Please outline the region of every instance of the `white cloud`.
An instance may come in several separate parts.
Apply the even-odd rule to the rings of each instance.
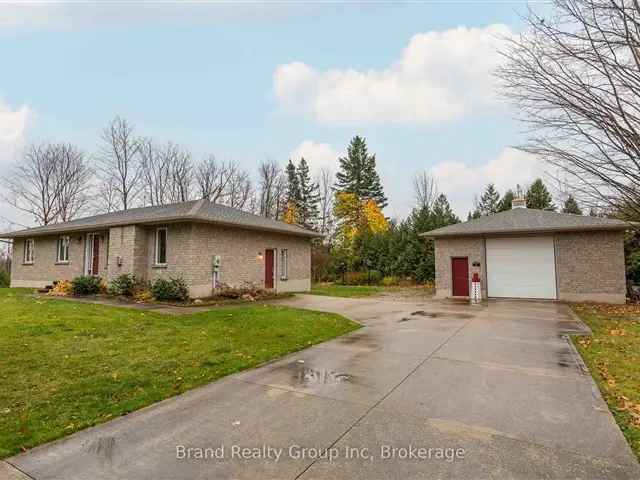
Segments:
[[[295,163],[303,156],[308,163],[311,170],[314,174],[318,173],[322,168],[328,168],[335,173],[338,168],[338,158],[343,155],[337,151],[329,143],[319,143],[312,140],[303,140],[296,148],[290,152],[290,157]]]
[[[28,106],[24,105],[16,109],[12,109],[9,105],[0,100],[0,178],[9,168],[11,163],[18,159],[26,142],[28,129],[34,118],[34,113]],[[0,227],[7,227],[1,223],[9,219],[22,224],[26,224],[31,221],[23,214],[10,207],[6,202],[0,200]],[[0,184],[0,194],[2,193]]]
[[[24,105],[14,110],[0,100],[0,164],[4,168],[10,162],[16,159],[23,147],[25,142],[27,129],[30,122],[33,118],[33,112],[28,106]]]
[[[319,71],[304,63],[296,62],[278,66],[274,73],[274,92],[281,105],[291,112],[307,114],[326,124],[350,125],[367,123],[372,124],[394,123],[399,124],[430,124],[451,121],[462,117],[496,108],[495,81],[492,73],[501,60],[497,50],[504,38],[512,34],[508,26],[501,24],[493,24],[483,28],[460,27],[443,31],[433,31],[414,35],[396,63],[386,69],[362,71],[352,69]]]
[[[488,183],[493,183],[501,194],[510,188],[515,188],[518,184],[525,187],[535,179],[544,175],[544,165],[537,157],[511,148],[505,148],[499,156],[482,165],[474,166],[456,161],[447,161],[439,163],[431,168],[431,173],[436,179],[440,191],[446,194],[455,212],[464,220],[467,214],[474,206],[473,202],[476,195],[480,195]]]

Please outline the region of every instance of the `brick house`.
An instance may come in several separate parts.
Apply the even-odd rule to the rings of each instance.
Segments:
[[[565,301],[590,301],[612,303],[626,303],[625,265],[623,239],[624,231],[633,227],[628,223],[613,219],[551,212],[525,208],[523,200],[515,200],[511,210],[426,232],[420,235],[435,240],[435,271],[436,297],[469,297],[472,277],[476,272],[481,280],[482,297],[549,299]]]
[[[181,276],[186,280],[193,298],[212,296],[214,285],[240,286],[247,283],[280,292],[309,290],[311,281],[311,239],[321,236],[313,231],[202,200],[169,205],[140,208],[83,218],[67,222],[2,234],[0,238],[13,239],[12,287],[42,287],[56,280],[69,280],[80,275],[92,275],[101,277],[108,281],[124,273],[131,273],[144,280]]]

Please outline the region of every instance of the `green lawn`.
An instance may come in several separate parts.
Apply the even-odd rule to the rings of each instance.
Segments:
[[[574,310],[592,330],[594,337],[581,337],[573,338],[576,346],[590,370],[599,387],[602,394],[622,431],[636,455],[640,458],[640,306],[636,305],[617,306],[609,305],[591,305],[586,304],[574,306]]]
[[[356,329],[358,325],[338,315],[296,310],[281,306],[255,305],[216,309],[205,313],[181,316],[172,316],[129,309],[34,298],[28,290],[0,289],[0,458],[110,419],[225,376]]]
[[[366,297],[382,293],[384,291],[384,287],[378,286],[354,286],[340,285],[329,283],[320,283],[316,284],[313,284],[310,292],[309,293],[317,295],[322,295],[338,297],[347,297],[351,298],[360,297]]]

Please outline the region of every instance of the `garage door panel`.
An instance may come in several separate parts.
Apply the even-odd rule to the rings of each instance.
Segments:
[[[553,237],[539,237],[505,238],[486,239],[486,247],[488,293],[490,297],[533,298],[550,299],[556,299],[555,259]]]

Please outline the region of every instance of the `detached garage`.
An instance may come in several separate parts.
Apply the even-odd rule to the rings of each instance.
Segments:
[[[421,235],[435,240],[436,296],[440,298],[469,296],[471,278],[476,273],[480,275],[483,298],[514,298],[621,303],[626,302],[626,291],[623,234],[625,230],[631,227],[628,223],[612,219],[558,213],[524,208],[521,201],[516,200],[511,210],[426,232]]]

